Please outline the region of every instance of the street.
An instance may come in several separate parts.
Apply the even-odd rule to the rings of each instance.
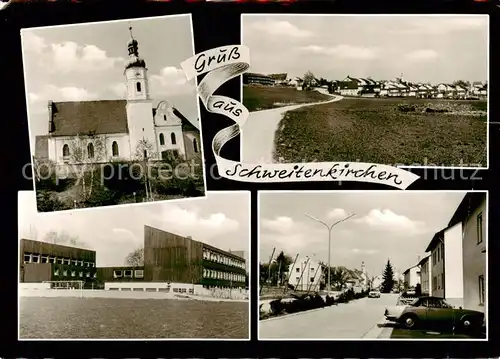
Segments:
[[[395,305],[399,294],[381,294],[381,298],[365,298],[354,300],[349,303],[288,315],[260,321],[259,332],[259,339],[394,339],[481,339],[485,336],[475,337],[461,333],[439,332],[426,328],[410,330],[398,327],[395,323],[387,321],[384,316],[385,307]]]
[[[390,338],[393,328],[377,325],[385,323],[384,312],[386,306],[396,305],[398,294],[382,294],[380,298],[365,298],[354,300],[349,303],[296,314],[262,321],[260,323],[260,339],[272,339],[276,338],[287,339],[349,339],[372,338]]]
[[[251,112],[247,121],[241,130],[242,144],[241,154],[242,162],[258,164],[270,163],[274,162],[273,157],[275,133],[285,112],[297,109],[302,107],[333,102],[341,100],[342,96],[332,96],[332,100],[322,102],[294,105],[266,110]],[[316,90],[322,93],[329,94],[322,89]]]

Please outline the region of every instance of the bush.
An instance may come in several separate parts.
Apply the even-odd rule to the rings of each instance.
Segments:
[[[408,113],[406,112],[414,112],[416,111],[416,107],[415,105],[407,104],[399,104],[398,103],[397,108],[400,112]]]
[[[91,207],[104,206],[117,204],[120,198],[120,193],[109,189],[104,186],[98,185],[99,186],[94,186],[93,190],[89,198],[85,201],[85,205]]]
[[[37,191],[37,207],[38,211],[42,212],[46,212],[57,211],[67,209],[63,203],[58,199],[56,195],[53,194],[48,191],[42,190]]]

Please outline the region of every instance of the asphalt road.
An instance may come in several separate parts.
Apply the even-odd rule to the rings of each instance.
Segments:
[[[390,338],[393,328],[384,326],[385,321],[384,312],[386,306],[396,305],[398,294],[382,294],[380,298],[365,298],[352,301],[348,303],[290,315],[260,321],[259,334],[260,339],[357,339]]]
[[[274,162],[273,157],[275,133],[285,112],[297,109],[302,107],[338,101],[344,97],[338,96],[332,96],[331,100],[321,102],[295,105],[259,111],[251,112],[249,117],[241,130],[242,143],[241,156],[243,162],[257,164],[268,164]],[[319,92],[324,93],[324,91],[318,90]]]

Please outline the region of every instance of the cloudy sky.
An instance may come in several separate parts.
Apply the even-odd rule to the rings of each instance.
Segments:
[[[162,100],[167,100],[179,109],[191,122],[196,122],[198,115],[195,84],[194,80],[187,82],[184,74],[180,67],[180,63],[194,54],[190,15],[119,21],[22,30],[22,41],[24,57],[25,76],[32,143],[35,135],[47,134],[48,124],[47,101],[76,101],[122,99],[125,95],[124,62],[128,56],[127,43],[130,39],[129,27],[132,26],[134,38],[139,42],[139,54],[146,62],[150,85],[150,96],[156,103]]]
[[[359,77],[371,77],[377,80],[390,80],[403,74],[403,78],[413,82],[428,81],[432,83],[449,82],[460,79],[471,81],[487,81],[488,18],[484,16],[411,16],[309,16],[275,15],[242,16],[242,43],[250,48],[251,62],[250,71],[267,74],[287,72],[291,78],[302,75],[310,69],[316,76],[334,80],[343,80],[346,76]]]
[[[351,269],[360,268],[363,260],[370,275],[381,275],[388,258],[399,273],[416,264],[419,256],[424,257],[424,252],[434,233],[446,227],[466,192],[441,192],[389,191],[354,193],[328,192],[260,193],[260,261],[268,261],[274,246],[278,254],[282,250],[293,258],[298,252],[300,256],[315,256],[316,260],[327,261],[328,251],[328,232],[325,226],[307,217],[306,213],[329,224],[354,213],[354,217],[334,227],[332,231],[331,254],[332,266],[343,265]]]
[[[142,247],[144,238],[144,225],[148,225],[183,236],[191,236],[195,239],[225,250],[244,250],[248,259],[250,235],[249,230],[249,192],[244,191],[234,192],[208,192],[206,198],[186,200],[175,203],[167,202],[143,205],[127,205],[110,208],[96,208],[89,210],[80,210],[65,212],[36,214],[35,191],[19,191],[19,237],[43,241],[47,232],[54,231],[77,237],[87,248],[97,250],[97,266],[115,266],[124,265],[126,256],[136,248]]]

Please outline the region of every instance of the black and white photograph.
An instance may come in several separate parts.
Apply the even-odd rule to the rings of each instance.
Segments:
[[[195,80],[189,82],[179,65],[182,61],[194,55],[194,43],[192,31],[191,16],[187,14],[150,18],[24,29],[21,33],[32,163],[27,165],[24,171],[26,176],[32,172],[37,198],[37,210],[42,212],[200,197],[205,195],[205,189],[201,133]]]
[[[36,196],[34,191],[19,191],[19,340],[103,340],[107,339],[134,340],[214,340],[249,340],[250,213],[250,193],[246,191],[207,192],[207,197],[180,203],[159,202],[146,206],[123,206],[54,213],[38,214],[36,208]]]
[[[307,192],[261,191],[259,195],[259,340],[274,340],[487,340],[488,263],[487,259],[488,195],[487,191],[415,191],[405,192],[383,191],[320,191]]]
[[[410,167],[488,168],[489,15],[372,15],[242,14],[241,19],[241,43],[250,49],[251,65],[242,78],[242,101],[251,114],[242,131],[242,156],[245,163],[361,162]]]

